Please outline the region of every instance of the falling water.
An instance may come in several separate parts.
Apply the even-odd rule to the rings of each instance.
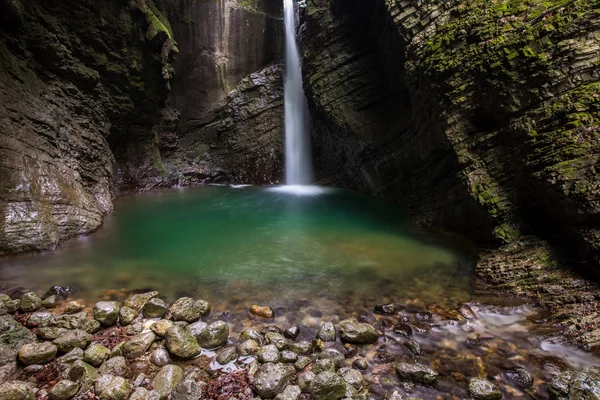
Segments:
[[[286,54],[284,92],[285,112],[285,157],[286,185],[305,185],[310,183],[312,174],[310,148],[310,141],[308,129],[308,114],[306,100],[302,86],[301,66],[295,31],[295,17],[294,0],[284,0],[284,7],[286,39]]]

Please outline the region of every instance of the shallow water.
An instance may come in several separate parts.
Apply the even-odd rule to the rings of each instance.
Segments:
[[[42,290],[53,284],[74,286],[83,298],[95,299],[108,289],[156,289],[168,297],[191,295],[222,303],[240,297],[277,307],[286,307],[295,301],[315,298],[334,299],[348,293],[373,301],[383,301],[388,297],[420,288],[421,298],[432,302],[447,301],[450,293],[453,302],[469,300],[471,262],[454,248],[434,242],[432,238],[416,234],[409,221],[391,206],[348,191],[312,187],[302,191],[277,188],[208,186],[135,195],[118,201],[99,232],[68,242],[56,251],[30,256],[23,256],[1,261],[2,281],[7,284]]]

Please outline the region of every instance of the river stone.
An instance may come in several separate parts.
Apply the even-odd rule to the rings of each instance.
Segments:
[[[0,387],[0,399],[5,400],[35,400],[35,396],[33,392],[26,383],[18,381],[10,381],[3,383]]]
[[[170,353],[178,357],[185,358],[193,358],[202,352],[199,344],[194,336],[184,328],[177,326],[173,326],[166,331],[165,338],[166,346]]]
[[[344,367],[339,369],[338,373],[344,380],[346,382],[356,389],[361,389],[364,379],[362,374],[357,370],[349,368]]]
[[[396,307],[394,303],[388,303],[386,304],[380,304],[375,306],[374,308],[374,312],[378,314],[389,315],[394,315],[396,311]]]
[[[280,351],[289,347],[289,341],[281,334],[277,332],[268,332],[265,334],[265,338],[268,343],[273,344],[277,347]]]
[[[359,358],[361,357],[357,358],[352,362],[352,366],[357,369],[360,370],[365,370],[368,368],[368,364],[366,360],[363,358]]]
[[[22,296],[21,301],[19,307],[20,311],[25,312],[32,312],[38,309],[42,306],[42,301],[40,297],[36,293],[32,292],[27,292]]]
[[[422,349],[419,343],[414,340],[408,340],[408,341],[404,343],[404,346],[415,355],[421,355],[422,353]]]
[[[342,378],[333,372],[325,371],[316,375],[309,386],[309,392],[315,400],[338,400],[345,397],[346,391],[346,383]]]
[[[502,394],[497,386],[488,381],[476,378],[471,378],[468,385],[468,390],[472,397],[476,400],[497,400],[502,398]]]
[[[128,307],[124,306],[119,310],[119,314],[118,318],[119,322],[122,326],[129,326],[138,315],[138,313],[135,309]]]
[[[139,312],[144,305],[151,299],[160,296],[158,291],[149,292],[140,294],[135,294],[131,296],[125,301],[124,305]]]
[[[41,327],[47,327],[52,320],[53,316],[50,312],[42,311],[34,312],[27,319],[26,325],[30,328]]]
[[[330,359],[318,359],[314,364],[311,370],[313,372],[316,374],[327,371],[331,372],[335,372],[336,370],[334,361]]]
[[[173,326],[174,326],[174,323],[169,320],[163,319],[153,323],[150,327],[150,328],[154,333],[160,337],[164,337],[166,333],[167,330]]]
[[[98,378],[98,373],[96,369],[90,365],[81,360],[76,360],[73,364],[69,370],[67,378],[72,381],[78,382],[80,387],[79,393],[83,393],[92,388],[94,380]]]
[[[551,398],[560,400],[567,399],[579,400],[590,399],[600,399],[600,367],[589,367],[577,372],[566,371],[561,373],[552,379],[548,386],[547,390]]]
[[[57,346],[59,351],[66,353],[70,351],[75,348],[79,348],[83,349],[90,343],[92,339],[92,335],[82,330],[78,329],[69,330],[59,337],[52,342]]]
[[[225,365],[234,360],[237,358],[237,353],[235,348],[231,347],[223,349],[218,355],[217,354],[216,361],[221,365]]]
[[[275,312],[274,314],[274,310],[270,307],[254,305],[252,305],[249,310],[251,314],[264,318],[269,319],[274,318]]]
[[[313,349],[313,344],[309,341],[301,341],[299,342],[289,342],[287,346],[287,349],[296,353],[299,355],[306,355],[311,353]]]
[[[245,340],[249,340],[249,339],[253,340],[259,344],[263,344],[264,340],[263,336],[257,331],[253,329],[244,329],[240,334],[240,339]]]
[[[64,307],[63,312],[67,314],[73,314],[77,313],[81,311],[86,307],[80,303],[76,301],[71,301],[64,305]]]
[[[63,315],[55,316],[50,322],[49,326],[54,327],[58,327],[68,329],[81,329],[87,320],[87,314],[84,312],[70,315]]]
[[[103,363],[109,358],[111,351],[107,348],[99,344],[93,343],[84,351],[84,355],[83,360],[89,364],[95,367],[99,367]]]
[[[117,376],[112,376],[110,382],[105,386],[100,394],[100,400],[126,400],[129,396],[130,391],[131,393],[131,384],[125,379],[121,377]]]
[[[148,390],[142,387],[137,387],[132,394],[129,400],[145,400],[149,399],[148,392]]]
[[[162,299],[155,297],[149,300],[142,308],[142,313],[145,318],[161,318],[167,313],[168,307],[166,303]]]
[[[195,337],[196,337],[203,331],[207,328],[208,325],[209,324],[203,321],[197,321],[186,326],[185,329],[189,332]]]
[[[94,318],[104,326],[111,326],[116,324],[118,318],[120,307],[119,303],[115,301],[101,301],[94,304],[93,310]]]
[[[297,377],[297,383],[299,387],[302,391],[308,391],[311,382],[312,382],[316,375],[311,371],[307,371],[300,373]]]
[[[257,342],[251,339],[248,339],[241,343],[237,346],[237,352],[242,356],[244,356],[255,355],[258,351],[259,346]]]
[[[298,356],[296,353],[289,350],[284,350],[280,353],[281,355],[281,362],[288,363],[294,363],[298,360]]]
[[[150,357],[150,362],[155,365],[159,367],[162,367],[170,363],[171,361],[168,351],[162,348],[160,348],[153,351]]]
[[[297,339],[300,333],[300,329],[299,326],[295,325],[286,329],[283,334],[286,338],[293,340]]]
[[[189,377],[179,383],[175,388],[172,394],[173,400],[201,400],[203,397],[203,391],[207,384],[202,381],[197,381]]]
[[[156,339],[156,335],[152,332],[143,332],[133,337],[127,342],[122,346],[122,350],[123,354],[126,358],[131,359],[136,358],[144,354]]]
[[[126,359],[122,356],[116,356],[108,359],[99,367],[98,372],[103,375],[124,376],[127,372],[127,363]]]
[[[208,314],[210,311],[210,303],[203,300],[199,300],[197,301],[188,297],[183,297],[174,302],[171,306],[170,310],[172,318],[177,321],[182,320],[180,321],[192,322],[197,321],[201,317]]]
[[[82,330],[88,333],[93,334],[97,332],[101,329],[101,325],[97,320],[93,319],[87,319],[83,324],[81,327]]]
[[[294,368],[289,365],[279,363],[275,364],[271,363],[266,363],[261,366],[255,377],[254,384],[258,395],[264,398],[272,398],[281,392],[289,383],[295,372]]]
[[[152,386],[160,395],[161,400],[166,399],[171,393],[176,386],[182,381],[183,377],[183,370],[179,367],[175,365],[167,365],[162,367],[158,373],[155,377],[152,382]]]
[[[521,367],[517,367],[506,371],[505,374],[507,378],[518,386],[518,387],[525,388],[532,386],[534,382],[532,375],[525,369]]]
[[[68,380],[62,380],[57,382],[55,386],[50,390],[49,394],[50,400],[69,400],[73,398],[77,394],[79,387],[78,383]]]
[[[261,363],[265,363],[269,362],[274,363],[278,362],[280,358],[280,354],[276,346],[272,344],[268,344],[259,348],[257,353],[258,359]]]
[[[39,364],[44,364],[50,362],[56,355],[58,350],[57,346],[50,342],[45,342],[41,343],[32,343],[26,344],[20,347],[18,353],[18,359],[26,365]]]
[[[53,295],[48,297],[42,301],[42,306],[46,308],[53,308],[57,307],[60,304],[61,300],[60,296],[56,295]]]
[[[59,378],[66,379],[69,371],[75,361],[83,359],[83,349],[77,348],[72,350],[64,355],[56,359],[56,362],[54,368]]]
[[[226,344],[228,339],[229,333],[229,325],[222,321],[215,321],[209,325],[195,336],[197,340],[199,345],[203,348],[209,349],[213,349],[218,348]]]
[[[365,323],[360,323],[355,320],[349,319],[340,322],[338,328],[341,340],[344,342],[356,344],[368,344],[377,342],[379,335],[375,328],[369,324]]]
[[[396,371],[401,379],[417,383],[421,383],[426,385],[430,385],[434,383],[437,379],[438,373],[432,369],[426,366],[419,364],[400,363],[396,365]]]
[[[37,335],[40,339],[52,341],[52,340],[56,339],[68,331],[64,328],[50,327],[45,327],[43,328],[38,328],[37,333]]]
[[[299,386],[295,385],[288,385],[284,390],[282,393],[278,394],[275,398],[277,400],[297,400],[299,399],[301,394],[301,390]]]
[[[325,342],[332,342],[336,340],[336,332],[334,324],[331,322],[324,322],[321,327],[317,335],[317,337]]]
[[[312,361],[310,357],[304,356],[299,356],[297,361],[294,364],[294,368],[298,371],[302,371],[308,367]]]

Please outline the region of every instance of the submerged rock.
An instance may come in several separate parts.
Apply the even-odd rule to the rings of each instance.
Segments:
[[[396,369],[397,373],[401,379],[417,383],[421,383],[427,385],[432,385],[436,380],[438,376],[437,372],[430,368],[421,364],[400,363],[396,365]]]
[[[265,307],[256,305],[252,305],[249,311],[250,311],[251,314],[258,316],[262,318],[269,319],[274,318],[275,313],[273,309],[269,307]]]
[[[309,389],[310,393],[315,400],[338,400],[346,397],[346,382],[339,376],[333,372],[325,371],[316,375],[310,384]]]
[[[509,370],[505,372],[506,377],[511,381],[517,385],[518,387],[525,388],[532,386],[534,382],[532,375],[528,371],[521,367],[517,367]]]
[[[300,332],[300,328],[296,325],[294,325],[285,330],[283,334],[286,338],[294,340],[299,336]]]
[[[49,362],[53,360],[56,355],[58,350],[57,346],[50,342],[45,342],[41,343],[31,343],[21,346],[18,352],[18,359],[26,365],[39,364],[44,364]]]
[[[266,363],[261,366],[255,377],[254,384],[258,395],[265,398],[272,398],[281,392],[289,383],[295,372],[294,368],[289,365],[280,363],[275,364],[271,363]]]
[[[386,303],[388,304],[384,304],[376,305],[374,308],[374,312],[378,314],[389,315],[394,315],[396,311],[396,307],[394,303]]]
[[[375,328],[369,324],[365,323],[360,323],[355,320],[344,320],[339,323],[339,334],[342,341],[355,344],[369,344],[374,343],[379,339],[379,335]]]
[[[476,378],[472,378],[469,382],[468,387],[469,392],[475,400],[498,400],[503,398],[502,394],[497,386],[488,381]]]

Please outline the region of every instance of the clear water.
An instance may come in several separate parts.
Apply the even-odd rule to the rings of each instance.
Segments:
[[[240,307],[248,307],[248,302],[264,303],[276,307],[286,307],[298,300],[321,299],[315,303],[339,302],[344,297],[381,302],[391,297],[419,292],[419,301],[465,301],[469,299],[471,269],[469,260],[450,247],[435,244],[431,238],[416,234],[408,220],[393,206],[347,191],[306,186],[299,192],[286,187],[273,188],[208,186],[135,195],[117,201],[114,213],[108,216],[103,227],[96,233],[68,242],[56,251],[36,255],[16,257],[0,261],[3,286],[20,286],[42,290],[54,284],[74,286],[83,298],[96,299],[109,289],[156,289],[168,297],[191,295],[225,303],[244,299]]]

